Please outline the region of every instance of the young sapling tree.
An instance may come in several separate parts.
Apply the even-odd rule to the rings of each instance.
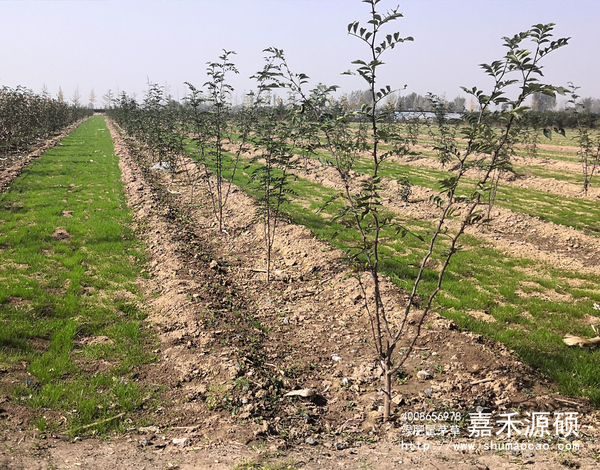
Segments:
[[[527,110],[526,101],[533,93],[540,92],[551,94],[565,90],[549,85],[541,84],[538,79],[542,76],[540,61],[549,53],[567,44],[568,38],[550,41],[553,25],[534,25],[531,29],[504,40],[508,51],[502,59],[480,67],[495,81],[491,93],[487,94],[477,88],[463,89],[477,100],[479,112],[472,116],[462,133],[468,143],[463,150],[449,132],[437,142],[438,152],[447,164],[453,163],[454,174],[440,183],[441,193],[432,199],[441,209],[428,240],[426,252],[415,275],[406,304],[399,316],[392,314],[382,300],[380,265],[384,229],[395,228],[399,235],[410,233],[401,223],[390,217],[383,207],[381,194],[384,190],[378,173],[386,158],[403,147],[399,146],[384,152],[380,150],[380,143],[396,140],[400,136],[381,125],[382,118],[377,107],[392,91],[390,86],[380,87],[377,83],[377,75],[383,63],[381,56],[396,45],[413,38],[402,38],[399,33],[387,34],[381,42],[383,26],[403,16],[396,9],[383,15],[375,9],[380,0],[364,0],[372,8],[368,27],[361,27],[359,22],[353,22],[348,27],[349,34],[361,40],[367,47],[369,58],[352,62],[358,66],[356,72],[367,82],[372,98],[372,104],[361,109],[360,113],[370,124],[369,140],[366,145],[370,153],[371,171],[367,178],[359,181],[352,169],[352,161],[342,158],[344,149],[353,147],[334,144],[332,124],[323,126],[334,164],[344,182],[345,206],[339,215],[340,219],[354,225],[361,241],[350,254],[358,269],[370,273],[368,279],[359,278],[365,300],[365,308],[369,315],[378,361],[383,370],[384,420],[389,420],[391,413],[392,378],[404,364],[419,336],[424,319],[430,311],[452,257],[459,249],[459,240],[466,228],[485,220],[479,206],[490,201],[495,175],[509,167],[510,148],[515,140],[516,129],[515,124]],[[437,283],[428,293],[420,288],[428,264],[441,242],[445,242],[437,273]],[[470,196],[460,196],[457,192],[460,183],[468,168],[480,168],[482,174]],[[505,111],[500,112],[503,126],[499,128],[487,119],[490,108],[504,106]],[[411,314],[416,307],[418,297],[422,297],[413,333],[408,336],[408,327]],[[447,224],[450,218],[458,220],[458,229],[451,233]],[[505,95],[512,85],[517,88],[517,98],[511,99]],[[402,343],[408,349],[400,356],[393,354]],[[532,52],[522,44],[529,40],[534,45]],[[366,282],[370,282],[372,295],[367,296]]]
[[[569,84],[571,90],[569,102],[573,107],[573,111],[577,116],[577,133],[574,138],[579,145],[578,154],[583,180],[583,192],[586,197],[594,175],[600,166],[600,132],[595,135],[591,132],[583,115],[585,111],[585,105],[579,100],[580,96],[576,93],[579,88],[570,83]]]
[[[236,52],[224,50],[218,62],[208,62],[207,73],[209,80],[203,85],[207,92],[203,93],[187,81],[186,85],[190,88],[190,94],[185,98],[191,111],[190,116],[203,177],[210,195],[213,213],[217,220],[219,231],[224,231],[224,215],[242,153],[248,150],[247,143],[253,119],[253,109],[245,107],[234,114],[231,108],[231,96],[234,89],[227,81],[227,75],[231,73],[238,74],[239,72],[229,57]]]
[[[178,125],[180,121],[178,114],[178,109],[164,93],[164,87],[154,83],[149,83],[149,88],[145,96],[143,104],[142,123],[142,137],[152,153],[154,160],[162,164],[166,163],[173,178],[178,168],[178,157],[183,151]]]
[[[256,98],[257,118],[251,140],[259,152],[252,160],[259,165],[252,172],[252,180],[259,193],[256,203],[258,207],[257,216],[263,221],[263,232],[266,251],[266,261],[267,283],[271,278],[272,251],[279,220],[282,218],[281,208],[294,193],[289,184],[290,179],[295,178],[291,171],[297,166],[298,158],[296,153],[309,134],[310,128],[304,107],[296,104],[292,93],[289,106],[272,106],[262,97],[270,95],[269,90],[280,88],[289,88],[285,73],[289,72],[283,51],[276,48],[269,48],[264,51],[270,54],[265,59],[266,63],[262,70],[252,77],[258,81],[258,91]],[[297,78],[301,83],[305,83],[308,77],[300,74]]]
[[[510,167],[510,151],[514,142],[518,140],[518,128],[516,124],[529,109],[526,103],[533,93],[540,92],[547,94],[564,93],[564,88],[542,83],[538,79],[543,76],[540,61],[548,54],[566,45],[569,38],[561,38],[555,41],[551,40],[554,24],[536,24],[528,30],[511,37],[503,37],[507,52],[502,59],[479,66],[495,81],[490,94],[476,88],[462,90],[476,98],[480,111],[471,117],[461,132],[468,142],[464,150],[451,143],[443,154],[457,164],[452,176],[440,182],[441,194],[432,199],[443,209],[436,223],[436,227],[430,239],[428,251],[423,258],[406,305],[401,325],[389,340],[389,345],[396,345],[405,331],[409,314],[414,305],[427,262],[431,259],[435,246],[442,237],[448,241],[437,276],[437,283],[422,305],[422,311],[416,323],[416,332],[410,340],[407,350],[386,374],[393,374],[401,368],[415,345],[425,317],[431,309],[435,298],[441,289],[443,279],[452,257],[459,249],[459,239],[468,227],[485,221],[480,207],[490,201],[494,185],[494,174]],[[467,196],[459,196],[457,190],[466,171],[471,168],[480,168],[481,175],[473,191]],[[488,113],[491,107],[501,108],[500,115],[502,126],[495,126]],[[460,225],[453,234],[447,230],[446,223],[450,219],[455,219]],[[511,99],[508,95],[513,88],[515,97]],[[386,395],[391,391],[386,388]]]

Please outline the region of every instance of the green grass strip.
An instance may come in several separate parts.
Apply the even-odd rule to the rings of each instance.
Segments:
[[[500,183],[498,187],[495,205],[521,213],[530,215],[544,221],[571,227],[590,235],[600,236],[600,204],[592,200],[568,197],[557,195],[550,192],[518,187]],[[438,189],[440,180],[450,177],[452,173],[427,168],[419,167],[387,161],[382,166],[379,172],[380,176],[396,179],[407,177],[412,184],[432,189]],[[468,195],[475,187],[475,180],[464,178],[463,183],[457,193],[461,195]],[[372,169],[372,163],[363,158],[354,169],[365,174]]]
[[[110,134],[102,117],[93,117],[81,125],[58,145],[24,170],[22,174],[0,198],[0,364],[19,375],[19,363],[28,364],[17,386],[0,381],[0,386],[17,400],[40,410],[44,407],[64,411],[71,431],[75,433],[83,426],[140,408],[147,392],[134,381],[137,366],[153,360],[141,322],[146,315],[135,306],[140,296],[135,282],[144,258],[142,248],[129,227],[132,218],[127,208],[119,169]],[[100,432],[121,426],[122,420],[114,419],[86,429]],[[38,426],[41,430],[54,425],[39,417]]]

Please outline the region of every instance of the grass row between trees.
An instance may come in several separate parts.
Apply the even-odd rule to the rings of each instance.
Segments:
[[[60,410],[72,434],[97,421],[102,423],[85,429],[91,432],[124,426],[123,421],[114,417],[142,406],[149,391],[135,380],[136,370],[140,365],[154,360],[147,346],[153,337],[141,326],[146,314],[136,306],[140,296],[136,283],[144,258],[141,245],[130,228],[131,216],[127,208],[116,155],[109,132],[102,117],[93,117],[81,125],[54,148],[24,170],[0,199],[0,368],[14,372],[20,379],[17,385],[0,381],[1,391],[40,410],[37,424],[40,431],[58,425],[60,421],[44,418],[42,409]]]

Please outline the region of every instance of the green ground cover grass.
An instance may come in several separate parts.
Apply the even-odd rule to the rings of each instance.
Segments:
[[[542,147],[538,148],[536,152],[535,158],[542,162],[555,160],[556,161],[578,162],[579,158],[577,154],[576,142],[571,142],[569,147],[563,145],[564,149],[556,150],[548,150]],[[524,157],[531,157],[530,152],[523,146],[515,147],[514,151],[516,155]]]
[[[42,407],[63,411],[73,434],[95,421],[110,420],[85,430],[99,431],[122,426],[122,419],[109,419],[140,407],[149,392],[135,382],[135,375],[138,365],[154,360],[147,345],[152,339],[144,330],[141,322],[146,315],[135,305],[140,296],[135,282],[144,258],[140,245],[129,227],[131,217],[127,209],[119,169],[110,134],[102,117],[93,117],[81,125],[58,145],[24,170],[0,200],[0,366],[17,372],[21,363],[26,364],[27,372],[17,386],[0,385],[17,400],[25,402],[40,410],[39,429],[58,425],[42,418]]]
[[[542,130],[538,130],[538,140],[536,152],[536,158],[542,162],[546,160],[568,161],[575,162],[579,161],[577,154],[578,149],[577,136],[577,131],[573,130],[566,130],[565,136],[555,133],[552,134],[553,138],[549,139],[544,135]],[[422,146],[431,148],[437,144],[435,138],[440,135],[439,130],[434,126],[428,128],[423,126],[418,137],[418,144]],[[530,156],[530,151],[525,144],[518,144],[514,146],[513,150],[516,155],[525,157]],[[457,146],[462,149],[466,149],[466,141],[460,139],[460,130],[461,124],[456,130]],[[425,151],[419,150],[418,153],[428,156],[435,156],[435,151]],[[401,135],[408,136],[407,130],[401,125],[398,131]],[[384,144],[379,147],[383,150],[391,150],[391,146]],[[550,146],[555,147],[559,147],[559,149],[548,148]]]
[[[590,335],[589,318],[597,318],[600,324],[600,314],[592,305],[600,300],[600,277],[591,275],[560,270],[546,264],[522,258],[512,258],[475,237],[464,236],[462,240],[463,248],[453,259],[443,285],[443,291],[437,301],[437,311],[447,317],[454,319],[460,327],[494,338],[517,352],[523,361],[539,368],[549,377],[558,382],[562,393],[589,396],[596,406],[600,406],[600,351],[590,351],[567,347],[562,341],[562,336],[567,333],[585,336]],[[304,225],[319,237],[344,250],[348,250],[358,239],[358,234],[331,220],[341,206],[341,202],[336,202],[317,214],[324,202],[334,194],[334,190],[301,178],[297,178],[289,184],[297,195],[290,204],[284,205],[283,209],[293,222]],[[382,235],[388,240],[383,249],[382,271],[403,289],[410,289],[426,245],[415,237],[407,236],[401,239],[389,230]],[[236,174],[235,183],[251,195],[256,196],[251,183],[251,175],[255,165],[248,163]],[[438,279],[433,269],[425,273],[420,292],[424,295],[432,289]],[[427,222],[407,221],[411,230],[426,237],[433,227]],[[413,174],[420,174],[433,188],[434,180],[427,169],[417,168]],[[468,312],[484,312],[490,318],[486,322]],[[541,195],[534,194],[529,201],[531,205]],[[444,245],[435,252],[439,259]]]
[[[555,180],[573,184],[579,186],[583,193],[583,176],[579,173],[571,173],[563,171],[551,169],[543,165],[513,165],[513,169],[517,175],[529,175],[544,178],[550,178]],[[592,181],[595,182],[595,177]]]
[[[547,138],[544,134],[542,129],[537,130],[538,144],[541,145],[551,145],[563,147],[570,147],[577,146],[576,141],[578,134],[576,129],[565,129],[565,136],[558,133],[551,133],[552,138]],[[439,136],[440,134],[439,128],[433,123],[428,124],[424,122],[419,125],[419,140],[423,139],[433,142],[433,136]],[[460,132],[460,128],[465,126],[463,123],[458,123],[454,124],[449,124],[450,129],[457,128],[456,136],[461,137]],[[402,124],[398,126],[400,133],[407,135],[409,134],[407,126]],[[352,126],[356,127],[359,125],[354,125]]]
[[[495,204],[508,209],[554,223],[575,228],[585,233],[596,236],[600,236],[600,204],[590,200],[563,196],[543,191],[513,186],[509,184],[499,183]],[[443,171],[386,161],[380,168],[379,175],[393,179],[399,179],[406,176],[413,185],[436,190],[439,188],[439,181],[449,177],[452,173]],[[462,186],[457,193],[461,195],[468,195],[475,187],[475,181],[464,177]],[[355,168],[358,172],[368,173],[372,168],[372,163],[367,159],[361,159]]]

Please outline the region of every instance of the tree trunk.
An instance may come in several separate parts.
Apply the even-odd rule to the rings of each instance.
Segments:
[[[384,377],[384,410],[383,421],[385,422],[389,421],[390,416],[391,412],[391,403],[392,381],[392,368],[391,359],[388,355],[383,361]]]

